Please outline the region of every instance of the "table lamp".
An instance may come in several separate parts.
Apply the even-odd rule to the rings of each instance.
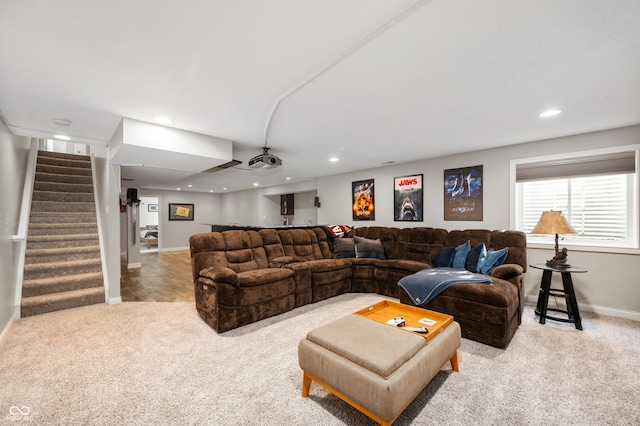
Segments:
[[[558,238],[558,234],[575,234],[576,232],[567,221],[562,214],[561,211],[554,211],[552,210],[543,212],[537,224],[531,232],[531,234],[555,234],[555,254],[554,258],[546,262],[547,266],[564,267],[571,267],[566,261],[567,255],[567,249],[563,248],[561,252],[559,249]]]

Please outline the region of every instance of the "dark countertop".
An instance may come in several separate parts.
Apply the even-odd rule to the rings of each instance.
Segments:
[[[230,225],[214,224],[210,224],[212,232],[222,232],[228,230],[248,230],[271,229],[310,229],[325,226],[323,225],[269,225],[263,226],[241,225]]]

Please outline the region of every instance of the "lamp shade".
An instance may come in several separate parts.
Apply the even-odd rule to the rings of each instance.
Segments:
[[[537,224],[531,232],[531,234],[575,234],[576,232],[563,216],[561,211],[552,211],[544,211],[541,216]]]

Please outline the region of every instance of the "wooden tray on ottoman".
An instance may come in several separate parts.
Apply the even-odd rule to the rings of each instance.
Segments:
[[[387,323],[387,321],[396,317],[402,317],[405,321],[405,326],[424,327],[428,329],[428,333],[415,333],[422,335],[428,343],[453,322],[454,318],[449,315],[413,306],[386,300],[374,304],[353,313],[368,318],[381,323]],[[421,318],[425,318],[437,321],[432,327],[418,322]],[[407,330],[405,331],[414,333],[414,332]],[[402,329],[404,327],[396,327]],[[395,327],[393,325],[388,326]]]

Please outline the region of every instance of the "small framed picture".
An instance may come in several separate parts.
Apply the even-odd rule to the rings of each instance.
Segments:
[[[157,212],[159,211],[158,206],[158,204],[149,204],[148,207],[148,211],[151,212]]]
[[[194,221],[194,204],[189,204],[169,203],[169,220],[172,221],[174,220],[179,221]]]

